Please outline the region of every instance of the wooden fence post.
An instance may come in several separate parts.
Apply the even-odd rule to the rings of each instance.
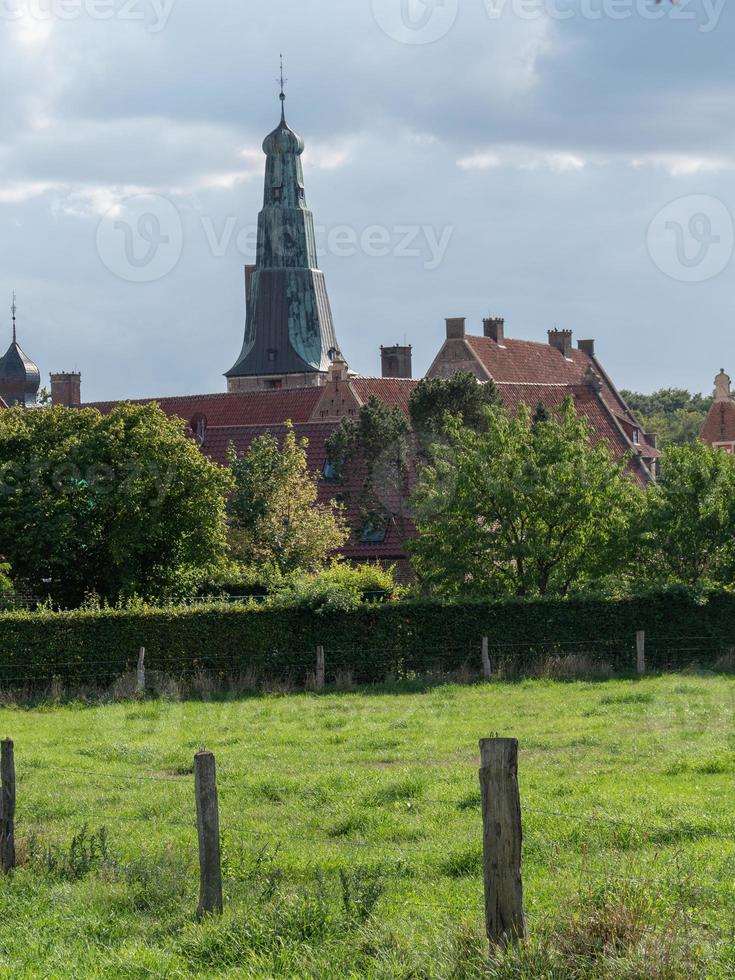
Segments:
[[[517,772],[518,760],[518,743],[516,739],[493,738],[480,740],[481,761],[480,778],[482,800],[485,912],[487,937],[491,945],[513,943],[525,937],[526,933],[521,873],[522,841],[521,806]]]
[[[0,807],[0,848],[3,872],[11,872],[16,866],[16,859],[14,837],[14,824],[16,800],[14,753],[14,742],[7,738],[1,742],[0,753],[0,776],[1,784]]]
[[[197,915],[200,919],[209,913],[221,913],[223,906],[219,822],[215,758],[213,752],[201,751],[194,756],[195,787],[200,867],[200,893]]]
[[[489,639],[485,635],[482,639],[482,660],[483,676],[485,680],[490,680],[492,676],[492,671],[489,653]]]
[[[316,663],[315,686],[317,691],[323,691],[325,686],[325,656],[323,646],[317,646]]]
[[[638,676],[643,676],[646,672],[645,649],[645,631],[639,630],[636,634],[637,669]]]
[[[139,651],[136,679],[136,688],[138,693],[141,694],[145,693],[146,684],[145,675],[145,648],[141,647]]]

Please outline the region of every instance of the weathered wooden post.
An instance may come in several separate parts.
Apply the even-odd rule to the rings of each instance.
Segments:
[[[316,691],[323,691],[325,686],[325,655],[323,646],[317,646],[316,663],[315,685]]]
[[[516,739],[495,738],[480,740],[481,761],[480,780],[482,801],[485,911],[487,937],[491,945],[513,943],[525,937],[526,933],[521,872],[522,843],[521,807],[518,780],[518,743]]]
[[[3,872],[11,872],[16,866],[16,858],[14,838],[14,824],[16,800],[14,753],[14,742],[7,738],[1,742],[0,753],[0,779],[1,783],[0,800],[0,852]]]
[[[483,676],[485,680],[490,680],[492,676],[492,671],[489,653],[489,640],[487,636],[483,636],[482,639],[482,662]]]
[[[637,669],[638,676],[643,676],[646,672],[645,649],[645,631],[639,630],[636,634]]]
[[[146,686],[145,673],[145,648],[141,647],[139,651],[136,678],[136,689],[139,694],[144,694]]]
[[[212,752],[203,751],[196,754],[194,758],[195,788],[198,832],[200,875],[200,891],[197,915],[200,919],[208,914],[222,912],[223,905],[219,821],[215,758]]]

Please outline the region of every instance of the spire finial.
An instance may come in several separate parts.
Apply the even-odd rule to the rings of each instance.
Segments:
[[[283,61],[283,56],[281,53],[280,58],[280,93],[279,97],[281,102],[282,110],[282,121],[285,121],[285,102],[286,98],[285,91],[285,86],[288,80],[284,78]]]
[[[11,311],[12,315],[13,337],[13,342],[16,343],[16,293],[13,289]]]

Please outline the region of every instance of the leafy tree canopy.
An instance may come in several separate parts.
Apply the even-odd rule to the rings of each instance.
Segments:
[[[282,445],[274,435],[267,433],[255,439],[245,455],[240,456],[231,448],[228,460],[236,486],[228,505],[231,529],[230,535],[233,556],[247,566],[268,577],[275,571],[277,575],[299,571],[316,571],[332,552],[344,544],[348,536],[341,511],[333,504],[318,504],[317,474],[309,472],[306,451],[308,441],[297,439],[289,422]]]
[[[135,595],[157,600],[188,593],[218,565],[226,552],[225,500],[231,484],[228,472],[207,460],[185,434],[183,422],[167,417],[156,405],[138,406],[122,404],[105,416],[92,409],[45,408],[31,411],[16,408],[0,413],[0,552],[11,565],[15,585],[66,606],[78,605],[89,594],[111,602]]]
[[[680,445],[696,441],[712,401],[711,397],[700,394],[691,394],[687,389],[660,389],[649,395],[628,391],[621,391],[622,396],[647,430],[658,434],[661,446],[672,445]]]
[[[432,461],[421,470],[413,505],[419,536],[409,543],[413,566],[424,589],[444,597],[565,596],[614,568],[626,543],[629,523],[641,504],[642,493],[601,443],[590,445],[588,427],[568,400],[557,414],[545,419],[540,414],[532,424],[530,411],[523,407],[514,417],[497,408],[486,408],[484,432],[470,429],[454,419],[447,425],[444,443],[432,446]]]
[[[735,582],[735,456],[695,442],[685,446],[670,446],[662,453],[659,483],[648,486],[646,507],[641,526],[641,540],[635,570],[635,580],[654,585],[684,585],[704,590],[731,588]]]
[[[361,408],[357,418],[343,418],[326,445],[328,459],[338,479],[343,479],[345,467],[356,464],[364,468],[364,478],[360,494],[359,507],[363,523],[376,529],[401,516],[403,509],[403,496],[408,460],[408,445],[409,423],[399,408],[389,406],[372,396]]]
[[[437,437],[443,429],[447,415],[459,417],[465,425],[479,430],[485,427],[485,408],[490,405],[501,405],[498,389],[493,382],[480,383],[471,372],[460,372],[448,378],[425,378],[418,382],[410,396],[409,409],[413,430],[421,442]]]

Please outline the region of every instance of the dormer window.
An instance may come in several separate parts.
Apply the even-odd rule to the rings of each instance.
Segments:
[[[336,460],[334,461],[326,460],[323,466],[321,475],[323,482],[340,483],[343,481],[343,475],[345,460]]]
[[[632,441],[634,445],[640,445],[640,430],[637,428],[633,428],[632,435]]]
[[[370,545],[381,544],[385,542],[387,535],[389,522],[386,518],[376,515],[371,518],[367,519],[359,532],[359,540],[360,544]]]

